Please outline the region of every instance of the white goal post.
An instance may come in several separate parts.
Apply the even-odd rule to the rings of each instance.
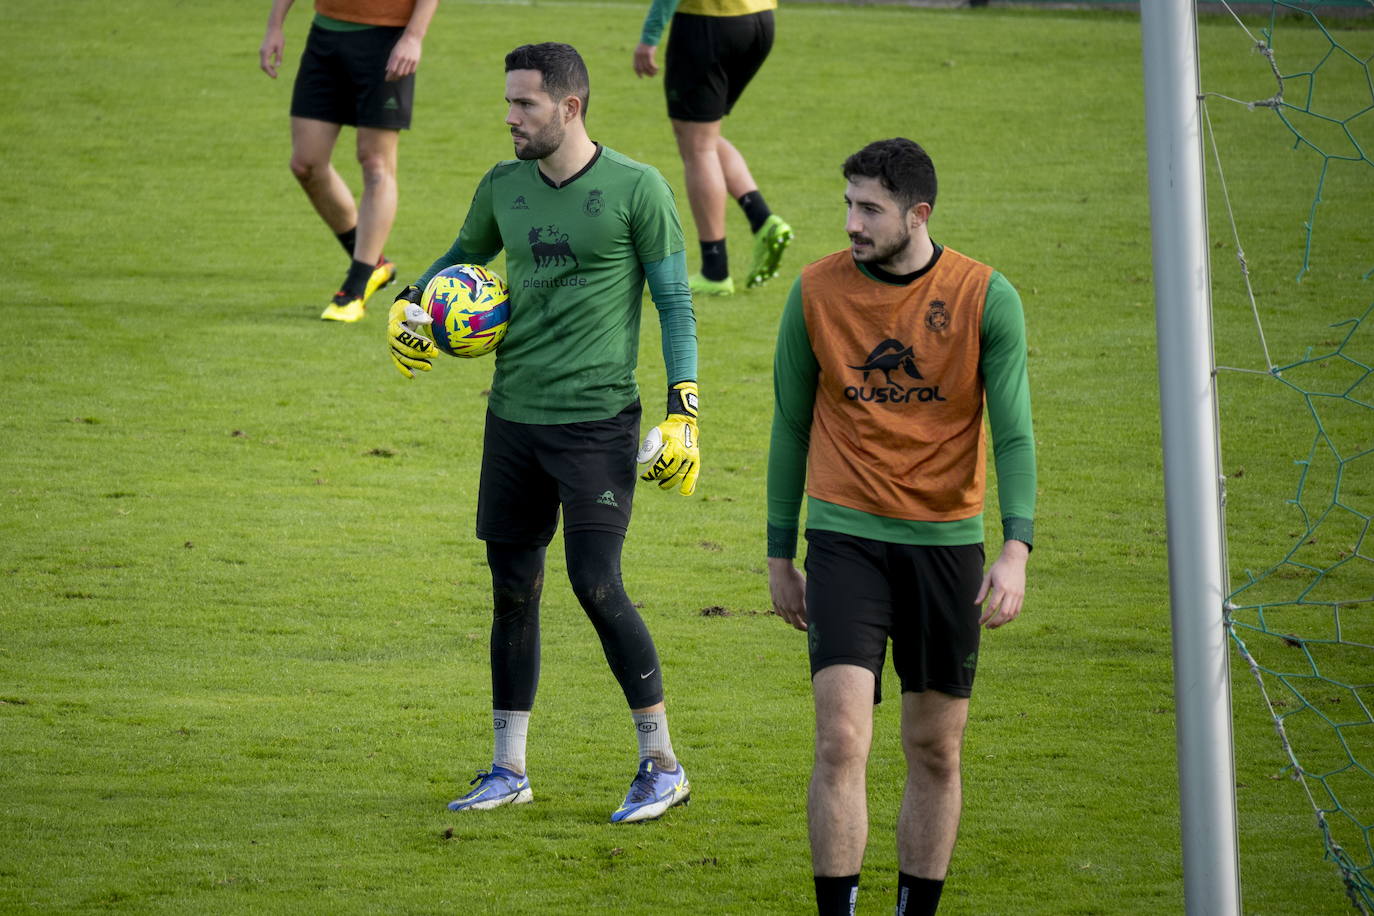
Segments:
[[[1224,493],[1219,453],[1204,182],[1201,107],[1195,6],[1191,0],[1145,0],[1141,5],[1146,120],[1168,546],[1185,905],[1188,916],[1241,916],[1228,642],[1224,621],[1226,588],[1221,510]]]

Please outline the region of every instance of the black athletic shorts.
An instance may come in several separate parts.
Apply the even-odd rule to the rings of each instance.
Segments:
[[[774,40],[774,21],[772,9],[746,15],[723,17],[675,13],[667,45],[664,83],[669,118],[693,122],[715,122],[727,115],[769,54]]]
[[[477,510],[477,536],[481,540],[547,546],[556,531],[560,506],[564,515],[564,531],[591,530],[625,534],[628,529],[636,480],[636,465],[641,409],[638,400],[610,419],[555,425],[536,425],[506,421],[487,411]]]
[[[974,602],[983,577],[984,550],[981,544],[954,546],[916,546],[877,541],[831,531],[807,529],[806,600],[809,621],[808,640],[812,677],[825,666],[853,663],[875,673],[875,704],[881,700],[881,675],[889,637],[892,644],[892,662],[904,692],[935,691],[963,699],[971,696],[980,637],[980,609]]]
[[[385,81],[385,69],[393,47],[404,31],[401,27],[376,26],[354,31],[331,30],[312,25],[301,59],[294,87],[290,112],[292,116],[360,127],[401,130],[411,126],[415,73],[391,82]]]

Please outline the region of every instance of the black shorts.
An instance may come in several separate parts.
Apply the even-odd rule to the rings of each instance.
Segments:
[[[392,82],[385,81],[386,63],[404,28],[379,26],[352,31],[331,30],[312,25],[301,59],[294,87],[290,112],[292,116],[360,127],[400,130],[410,128],[414,89],[414,73]]]
[[[746,15],[723,17],[678,13],[673,16],[666,54],[664,84],[669,118],[692,122],[715,122],[727,115],[767,58],[774,40],[774,21],[772,9]]]
[[[889,637],[892,643],[892,662],[904,692],[935,691],[963,699],[971,696],[980,637],[980,609],[974,602],[983,577],[984,550],[981,544],[954,546],[912,546],[872,540],[836,532],[807,529],[806,600],[809,621],[808,640],[812,676],[826,666],[852,663],[875,673],[875,704],[881,700],[881,674]]]
[[[625,534],[628,529],[636,480],[636,461],[641,411],[638,400],[610,419],[555,425],[536,425],[506,421],[487,411],[477,510],[477,535],[480,540],[546,546],[556,531],[560,506],[564,515],[564,531],[591,530]]]

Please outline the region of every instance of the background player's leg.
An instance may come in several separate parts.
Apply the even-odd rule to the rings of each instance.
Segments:
[[[690,279],[693,291],[702,294],[728,295],[733,292],[733,284],[730,280],[726,238],[725,206],[727,197],[727,178],[720,155],[720,121],[698,122],[670,119],[684,166],[684,178],[701,250],[702,266],[700,275]]]
[[[737,200],[749,192],[757,191],[758,187],[749,170],[746,160],[730,141],[722,136],[717,137],[717,153],[728,195]]]
[[[374,267],[380,260],[395,218],[398,200],[397,167],[399,131],[387,129],[360,127],[357,132],[357,158],[362,169],[363,191],[358,204],[357,217],[358,231],[354,259]]]
[[[337,236],[357,226],[358,214],[351,192],[331,163],[332,152],[341,129],[340,125],[307,118],[291,117],[292,149],[291,170],[320,216]]]
[[[699,238],[704,241],[725,238],[725,205],[727,190],[725,173],[722,168],[719,146],[721,122],[695,122],[670,119],[684,166],[684,177],[689,201]]]
[[[750,224],[750,230],[754,235],[749,272],[746,283],[749,287],[759,286],[776,276],[783,252],[793,239],[793,231],[787,223],[773,213],[763,198],[743,156],[725,137],[719,137],[718,142],[718,153],[728,193],[738,202]]]

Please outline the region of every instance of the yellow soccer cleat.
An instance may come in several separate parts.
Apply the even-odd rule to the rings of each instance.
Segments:
[[[383,257],[372,273],[367,284],[362,300],[364,304],[375,292],[388,286],[394,281],[396,274],[396,265]]]
[[[365,304],[362,298],[349,299],[345,293],[340,290],[334,297],[320,316],[322,320],[343,322],[350,323],[360,321],[365,315]]]

